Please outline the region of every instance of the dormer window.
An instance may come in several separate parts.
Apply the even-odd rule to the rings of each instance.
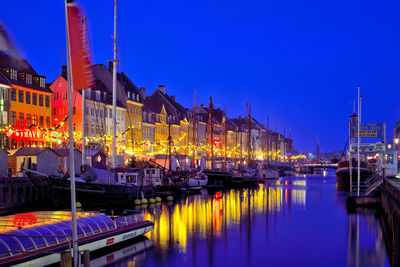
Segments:
[[[139,101],[139,95],[136,95],[136,100]]]
[[[13,80],[17,80],[17,70],[13,69],[10,69],[10,78]]]
[[[135,95],[136,94],[132,93],[131,98],[131,100],[135,100]]]
[[[46,82],[44,77],[40,77],[40,87],[45,88],[45,82]]]
[[[100,96],[101,92],[97,90],[96,91],[96,100],[99,101],[100,101]]]
[[[127,95],[128,99],[130,99],[130,92],[128,90]]]
[[[31,83],[32,85],[32,75],[27,73],[26,76],[26,83],[30,85]]]

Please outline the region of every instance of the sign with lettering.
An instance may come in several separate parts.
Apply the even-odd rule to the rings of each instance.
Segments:
[[[385,147],[383,143],[379,142],[375,143],[360,143],[360,152],[365,153],[372,153],[383,152],[385,151]],[[358,149],[357,143],[351,143],[350,146],[350,151],[353,152],[357,152],[357,147]]]
[[[384,136],[384,124],[382,123],[360,123],[360,137],[363,138],[383,138]],[[357,124],[351,124],[350,127],[350,138],[356,138],[358,135],[358,129]]]
[[[59,133],[55,131],[47,132],[49,131],[42,131],[34,129],[20,128],[10,128],[5,130],[5,133],[8,137],[16,139],[25,140],[49,140],[53,142],[57,142],[59,138]]]

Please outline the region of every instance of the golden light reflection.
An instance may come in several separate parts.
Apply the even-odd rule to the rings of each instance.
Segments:
[[[224,233],[225,227],[230,228],[239,227],[241,223],[250,216],[255,216],[282,211],[285,206],[291,206],[306,207],[306,189],[291,189],[290,187],[261,185],[258,189],[231,190],[223,192],[211,193],[205,196],[199,195],[189,196],[179,201],[176,205],[168,204],[155,205],[147,208],[144,213],[146,219],[154,222],[154,229],[145,235],[152,240],[153,244],[165,250],[173,244],[177,246],[182,252],[186,252],[187,243],[189,238],[206,239],[211,235],[215,237],[221,237]],[[299,181],[298,185],[304,186],[306,181]]]

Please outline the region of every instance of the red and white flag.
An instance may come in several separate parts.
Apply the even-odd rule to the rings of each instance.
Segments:
[[[80,8],[77,3],[72,0],[66,0],[67,11],[67,20],[69,41],[70,57],[71,66],[72,74],[72,82],[74,90],[80,90],[92,88],[94,84],[93,73],[91,67],[91,59],[89,51],[89,47],[87,43],[86,37],[86,32],[83,27],[83,16]]]

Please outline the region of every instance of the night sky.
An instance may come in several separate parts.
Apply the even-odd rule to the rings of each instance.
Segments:
[[[197,104],[207,104],[211,94],[220,108],[227,108],[230,117],[246,114],[246,101],[252,101],[253,116],[265,125],[268,114],[273,129],[273,116],[277,115],[277,127],[280,132],[286,124],[286,136],[291,129],[295,150],[315,152],[315,139],[318,134],[321,151],[342,150],[347,138],[348,131],[346,124],[349,116],[352,112],[352,103],[357,94],[357,85],[361,86],[363,101],[363,122],[387,122],[388,141],[392,139],[393,126],[400,117],[398,100],[400,69],[400,1],[353,1],[347,0],[325,1],[300,1],[296,0],[278,1],[243,1],[231,0],[175,1],[141,1],[119,0],[119,46],[120,70],[125,71],[136,85],[146,87],[148,94],[154,91],[159,84],[165,84],[167,93],[177,96],[177,101],[190,109],[193,105],[193,94],[197,90]],[[60,53],[65,52],[65,13],[63,0],[51,0],[43,1],[21,0],[17,1],[1,1],[0,18],[24,56],[39,74],[47,76],[48,82],[53,81],[60,72],[61,61],[66,62]],[[81,0],[80,2],[88,16],[94,62],[108,64],[107,60],[112,59],[113,0]]]

